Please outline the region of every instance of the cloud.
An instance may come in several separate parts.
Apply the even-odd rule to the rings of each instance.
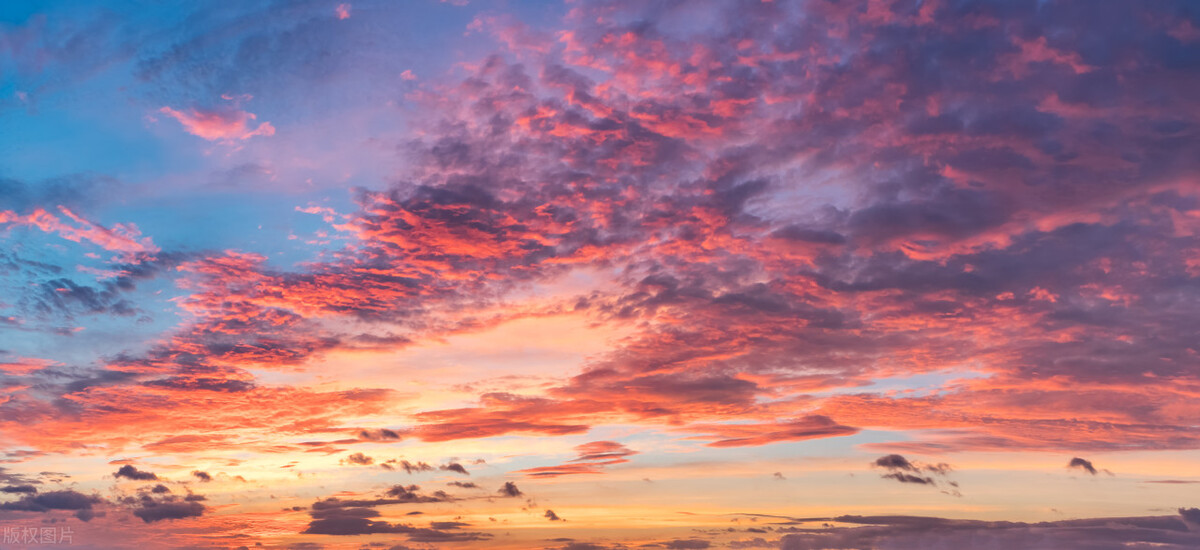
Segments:
[[[1097,470],[1093,465],[1091,461],[1077,457],[1072,458],[1067,466],[1069,468],[1075,468],[1083,470],[1094,476],[1097,474]]]
[[[328,433],[354,434],[354,443],[412,438],[427,442],[506,436],[573,436],[615,425],[663,431],[712,451],[861,434],[900,434],[863,444],[880,454],[1034,450],[1067,453],[1200,448],[1195,421],[1198,247],[1196,106],[1193,13],[1168,4],[1131,3],[1100,11],[1068,3],[962,5],[929,1],[919,5],[762,2],[681,8],[625,2],[577,3],[559,25],[480,13],[468,30],[493,36],[500,51],[434,79],[397,48],[399,10],[373,8],[343,22],[333,4],[294,7],[262,26],[263,13],[202,9],[148,44],[99,25],[92,33],[15,26],[10,41],[22,79],[46,66],[91,70],[83,60],[127,59],[143,81],[130,93],[156,105],[208,105],[222,94],[253,94],[264,119],[288,104],[288,119],[304,123],[308,102],[379,104],[404,100],[406,139],[348,139],[318,123],[323,139],[404,154],[401,171],[354,193],[348,203],[321,211],[328,243],[280,252],[267,219],[260,233],[218,239],[235,250],[199,250],[174,263],[153,260],[200,201],[144,225],[164,231],[157,244],[133,225],[100,225],[87,209],[83,188],[44,193],[17,185],[0,215],[5,231],[37,230],[115,253],[125,265],[154,266],[173,278],[177,292],[139,302],[127,290],[134,277],[88,285],[13,252],[0,257],[0,270],[36,273],[16,299],[3,296],[0,324],[24,330],[38,312],[124,316],[175,306],[181,323],[122,354],[57,349],[72,361],[36,368],[24,361],[0,398],[0,430],[16,444],[43,451],[74,452],[91,445],[164,455],[220,447],[258,453],[349,452]],[[392,350],[537,315],[567,315],[593,326],[628,331],[554,380],[482,382],[475,402],[398,408],[399,393],[386,388],[325,389],[288,383],[301,370],[317,377],[330,356]],[[160,110],[202,139],[236,145],[275,132],[236,100],[219,108]],[[636,456],[620,442],[602,442],[520,473],[538,478],[601,472]],[[889,482],[952,488],[947,468],[888,454],[874,464]],[[447,500],[403,487],[342,509]],[[396,529],[394,521],[350,516],[329,519],[328,529]],[[320,162],[282,144],[282,135],[243,144],[278,147],[303,170]],[[426,473],[438,464],[380,461],[381,467]],[[387,86],[353,86],[357,74],[393,79]],[[1059,542],[1065,526],[1022,526]],[[1023,533],[973,526],[1021,546]],[[413,530],[429,542],[467,535]],[[387,418],[403,429],[359,429]],[[154,192],[176,199],[170,180]],[[421,87],[402,75],[419,68]],[[1096,474],[1091,462],[1068,466]]]
[[[152,257],[161,250],[147,237],[143,237],[136,225],[121,223],[106,227],[85,218],[65,206],[60,205],[56,207],[62,218],[40,207],[23,216],[13,211],[0,211],[0,226],[11,224],[33,227],[47,233],[55,233],[64,239],[76,242],[88,241],[106,250],[120,253],[125,261],[136,263]]]
[[[400,523],[395,523],[377,519],[381,514],[375,507],[402,504],[440,502],[449,500],[449,496],[439,490],[431,496],[419,495],[419,487],[397,485],[384,492],[383,498],[342,500],[337,498],[329,498],[315,502],[309,512],[312,519],[301,534],[315,534],[344,536],[387,533],[404,534],[412,542],[454,542],[484,540],[492,536],[486,533],[456,531],[470,524],[459,522],[431,522],[431,528],[420,528]]]
[[[896,454],[892,454],[877,458],[873,465],[892,470],[899,470],[918,471],[918,468],[901,455]]]
[[[394,430],[383,428],[384,429],[368,430],[360,430],[358,433],[358,437],[365,440],[374,441],[397,441],[401,439],[400,434]]]
[[[314,510],[312,520],[302,534],[341,535],[356,535],[380,533],[408,533],[413,531],[413,527],[401,524],[392,524],[387,522],[370,519],[379,515],[377,511],[366,508],[335,508],[318,511]]]
[[[440,491],[436,491],[433,496],[418,495],[419,487],[415,485],[404,486],[402,485],[393,485],[385,494],[400,502],[439,502],[447,499],[446,495]]]
[[[605,467],[629,462],[628,457],[638,453],[617,442],[607,441],[596,441],[576,446],[577,457],[569,462],[557,466],[537,467],[516,471],[530,477],[537,478],[556,477],[565,475],[602,473]]]
[[[407,473],[411,474],[419,472],[432,471],[434,467],[424,462],[418,462],[414,463],[407,460],[398,461],[395,459],[391,459],[381,464],[384,469],[392,470],[395,469],[397,464],[401,468]]]
[[[252,129],[253,123],[257,118],[255,114],[231,108],[215,109],[211,110],[194,108],[183,111],[164,106],[158,111],[177,120],[188,133],[210,141],[227,141],[244,140],[257,136],[273,136],[276,130],[270,122],[262,122]]]
[[[367,456],[360,452],[354,453],[346,457],[343,462],[351,464],[362,465],[371,465],[375,462],[374,458]]]
[[[525,495],[516,485],[516,484],[510,481],[505,483],[497,492],[506,497],[519,497]]]
[[[157,498],[153,498],[143,495],[141,499],[136,499],[136,504],[132,510],[133,514],[145,523],[152,523],[167,520],[185,519],[191,517],[199,517],[208,510],[200,501],[204,498],[196,495],[190,495],[181,498],[173,495]]]
[[[208,473],[204,471],[196,470],[191,472],[191,475],[197,478],[201,482],[208,482],[212,481],[212,476]]]
[[[842,425],[827,417],[820,415],[814,415],[788,422],[768,424],[734,425],[723,426],[713,425],[700,425],[693,427],[698,430],[711,430],[716,432],[720,438],[707,444],[713,447],[730,447],[762,445],[777,442],[852,435],[858,432],[857,428]]]
[[[137,468],[132,465],[126,464],[117,470],[113,475],[113,477],[118,479],[123,477],[131,480],[140,481],[157,480],[159,479],[157,475],[151,472],[138,470]]]
[[[95,514],[93,510],[94,505],[104,502],[98,495],[88,495],[72,490],[65,490],[49,491],[37,493],[25,493],[17,501],[0,502],[0,510],[39,512],[45,512],[55,510],[62,510],[75,511],[75,517],[85,522],[91,520]]]
[[[0,488],[0,492],[11,494],[18,494],[22,493],[27,494],[37,493],[37,488],[32,485],[8,485]]]
[[[556,514],[556,513],[549,509],[548,508],[542,516],[546,518],[551,521],[565,521]]]
[[[1034,523],[978,521],[906,516],[868,517],[856,516],[842,516],[831,520],[859,526],[815,529],[795,529],[783,537],[780,548],[788,550],[814,550],[820,548],[857,548],[862,547],[901,548],[931,546],[939,547],[988,546],[1011,548],[1050,546],[1057,548],[1116,548],[1143,545],[1182,549],[1196,544],[1200,539],[1200,533],[1190,530],[1181,518],[1186,518],[1187,509],[1180,509],[1180,516],[1097,518]]]
[[[895,454],[889,454],[876,459],[871,466],[885,469],[889,473],[881,474],[882,478],[895,480],[901,483],[937,486],[941,484],[937,478],[941,478],[951,489],[942,492],[956,496],[961,496],[957,489],[959,483],[946,479],[952,468],[948,463],[924,464],[911,461],[901,455]]]
[[[439,467],[440,470],[451,471],[465,475],[470,475],[468,471],[460,464],[456,462],[451,462],[440,466]]]

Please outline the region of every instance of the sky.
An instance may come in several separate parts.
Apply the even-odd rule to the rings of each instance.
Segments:
[[[441,550],[446,549],[1200,548],[1200,3],[1184,1],[730,0],[98,2],[0,2],[0,548]]]

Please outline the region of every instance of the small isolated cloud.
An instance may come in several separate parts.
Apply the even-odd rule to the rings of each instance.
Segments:
[[[447,471],[451,471],[459,473],[466,475],[470,475],[468,471],[460,464],[456,462],[451,462],[446,464],[439,467],[440,470]]]
[[[121,478],[123,477],[131,480],[140,481],[158,480],[157,475],[151,472],[138,470],[136,467],[126,464],[113,474],[114,478]]]
[[[263,122],[251,130],[252,123],[257,119],[256,114],[236,109],[218,109],[214,110],[196,109],[182,111],[163,106],[159,111],[178,120],[187,132],[210,141],[222,141],[245,140],[255,136],[270,136],[275,134],[275,128],[268,122]]]
[[[543,516],[551,521],[565,521],[554,512],[553,510],[547,509]]]
[[[1066,467],[1070,469],[1079,469],[1085,471],[1093,476],[1097,475],[1098,471],[1091,461],[1077,457],[1073,457]]]
[[[401,73],[400,77],[404,80],[409,81],[414,81],[418,79],[417,75],[410,70],[406,70]]]
[[[361,452],[357,452],[348,456],[340,462],[359,465],[371,465],[375,462],[374,458],[367,456]]]
[[[335,12],[338,19],[343,20],[350,18],[351,14],[351,5],[348,3],[343,3],[336,6]]]
[[[516,485],[516,484],[510,481],[505,483],[497,492],[508,497],[519,497],[523,495],[523,493]]]
[[[1097,475],[1097,471],[1091,461],[1077,457],[1076,457],[1071,459],[1067,467],[1070,468],[1081,469],[1093,475]]]
[[[397,441],[401,439],[400,434],[394,430],[383,428],[384,429],[364,430],[360,430],[357,435],[361,440],[376,441]],[[332,211],[327,209],[309,209],[297,207],[297,211],[309,213],[320,213],[326,216],[326,221],[332,222]]]
[[[891,454],[878,458],[871,465],[888,471],[880,476],[885,479],[891,479],[902,483],[934,486],[939,487],[943,482],[952,488],[943,492],[956,496],[962,496],[957,490],[958,483],[945,479],[952,470],[951,466],[945,463],[927,464],[911,461],[900,454]],[[942,478],[941,482],[934,477]]]
[[[204,471],[196,470],[190,473],[195,477],[201,482],[208,482],[212,481],[212,476]]]

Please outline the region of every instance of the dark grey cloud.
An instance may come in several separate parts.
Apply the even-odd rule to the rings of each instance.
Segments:
[[[456,462],[452,462],[439,466],[439,470],[451,471],[465,475],[470,475],[464,466]]]
[[[516,484],[510,481],[511,482],[505,482],[504,485],[497,491],[502,495],[508,497],[517,497],[525,495],[516,485]]]
[[[37,489],[34,485],[8,485],[0,488],[0,492],[11,494],[21,494],[19,493],[29,494],[36,493]]]
[[[180,500],[147,500],[142,502],[140,506],[132,510],[133,514],[141,519],[146,523],[151,523],[165,520],[182,519],[190,517],[197,517],[203,515],[206,510],[204,505],[196,501]]]
[[[159,480],[158,476],[152,472],[139,470],[132,465],[126,464],[119,468],[113,475],[113,477],[118,479],[123,477],[132,480],[140,481]]]
[[[1069,468],[1076,469],[1080,469],[1094,476],[1097,474],[1097,470],[1093,465],[1091,461],[1081,458],[1075,457],[1070,460],[1067,466]]]
[[[29,494],[25,493],[18,501],[0,502],[0,510],[26,511],[33,512],[47,512],[53,510],[62,510],[75,511],[75,516],[82,521],[88,521],[94,517],[93,506],[105,502],[99,496],[83,494],[73,490],[67,489]]]
[[[907,484],[926,485],[938,487],[944,484],[949,487],[942,492],[955,496],[961,496],[958,490],[958,483],[946,478],[953,469],[948,463],[926,463],[914,462],[899,454],[888,454],[877,459],[872,463],[873,467],[881,468],[888,471],[880,476],[885,479],[890,479]]]

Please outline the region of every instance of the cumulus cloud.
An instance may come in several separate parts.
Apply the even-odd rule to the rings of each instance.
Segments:
[[[132,510],[133,514],[147,523],[201,516],[205,513],[206,508],[195,495],[191,495],[182,498],[169,496],[157,499],[145,498],[140,499],[137,504]]]
[[[456,462],[452,462],[439,466],[440,470],[450,471],[458,473],[465,475],[470,475],[466,468],[460,464]]]
[[[519,497],[525,495],[516,485],[516,484],[510,481],[505,483],[497,492],[506,497]]]
[[[132,465],[126,464],[117,470],[113,475],[114,478],[124,478],[137,481],[142,481],[159,480],[158,476],[152,472],[139,470]]]

